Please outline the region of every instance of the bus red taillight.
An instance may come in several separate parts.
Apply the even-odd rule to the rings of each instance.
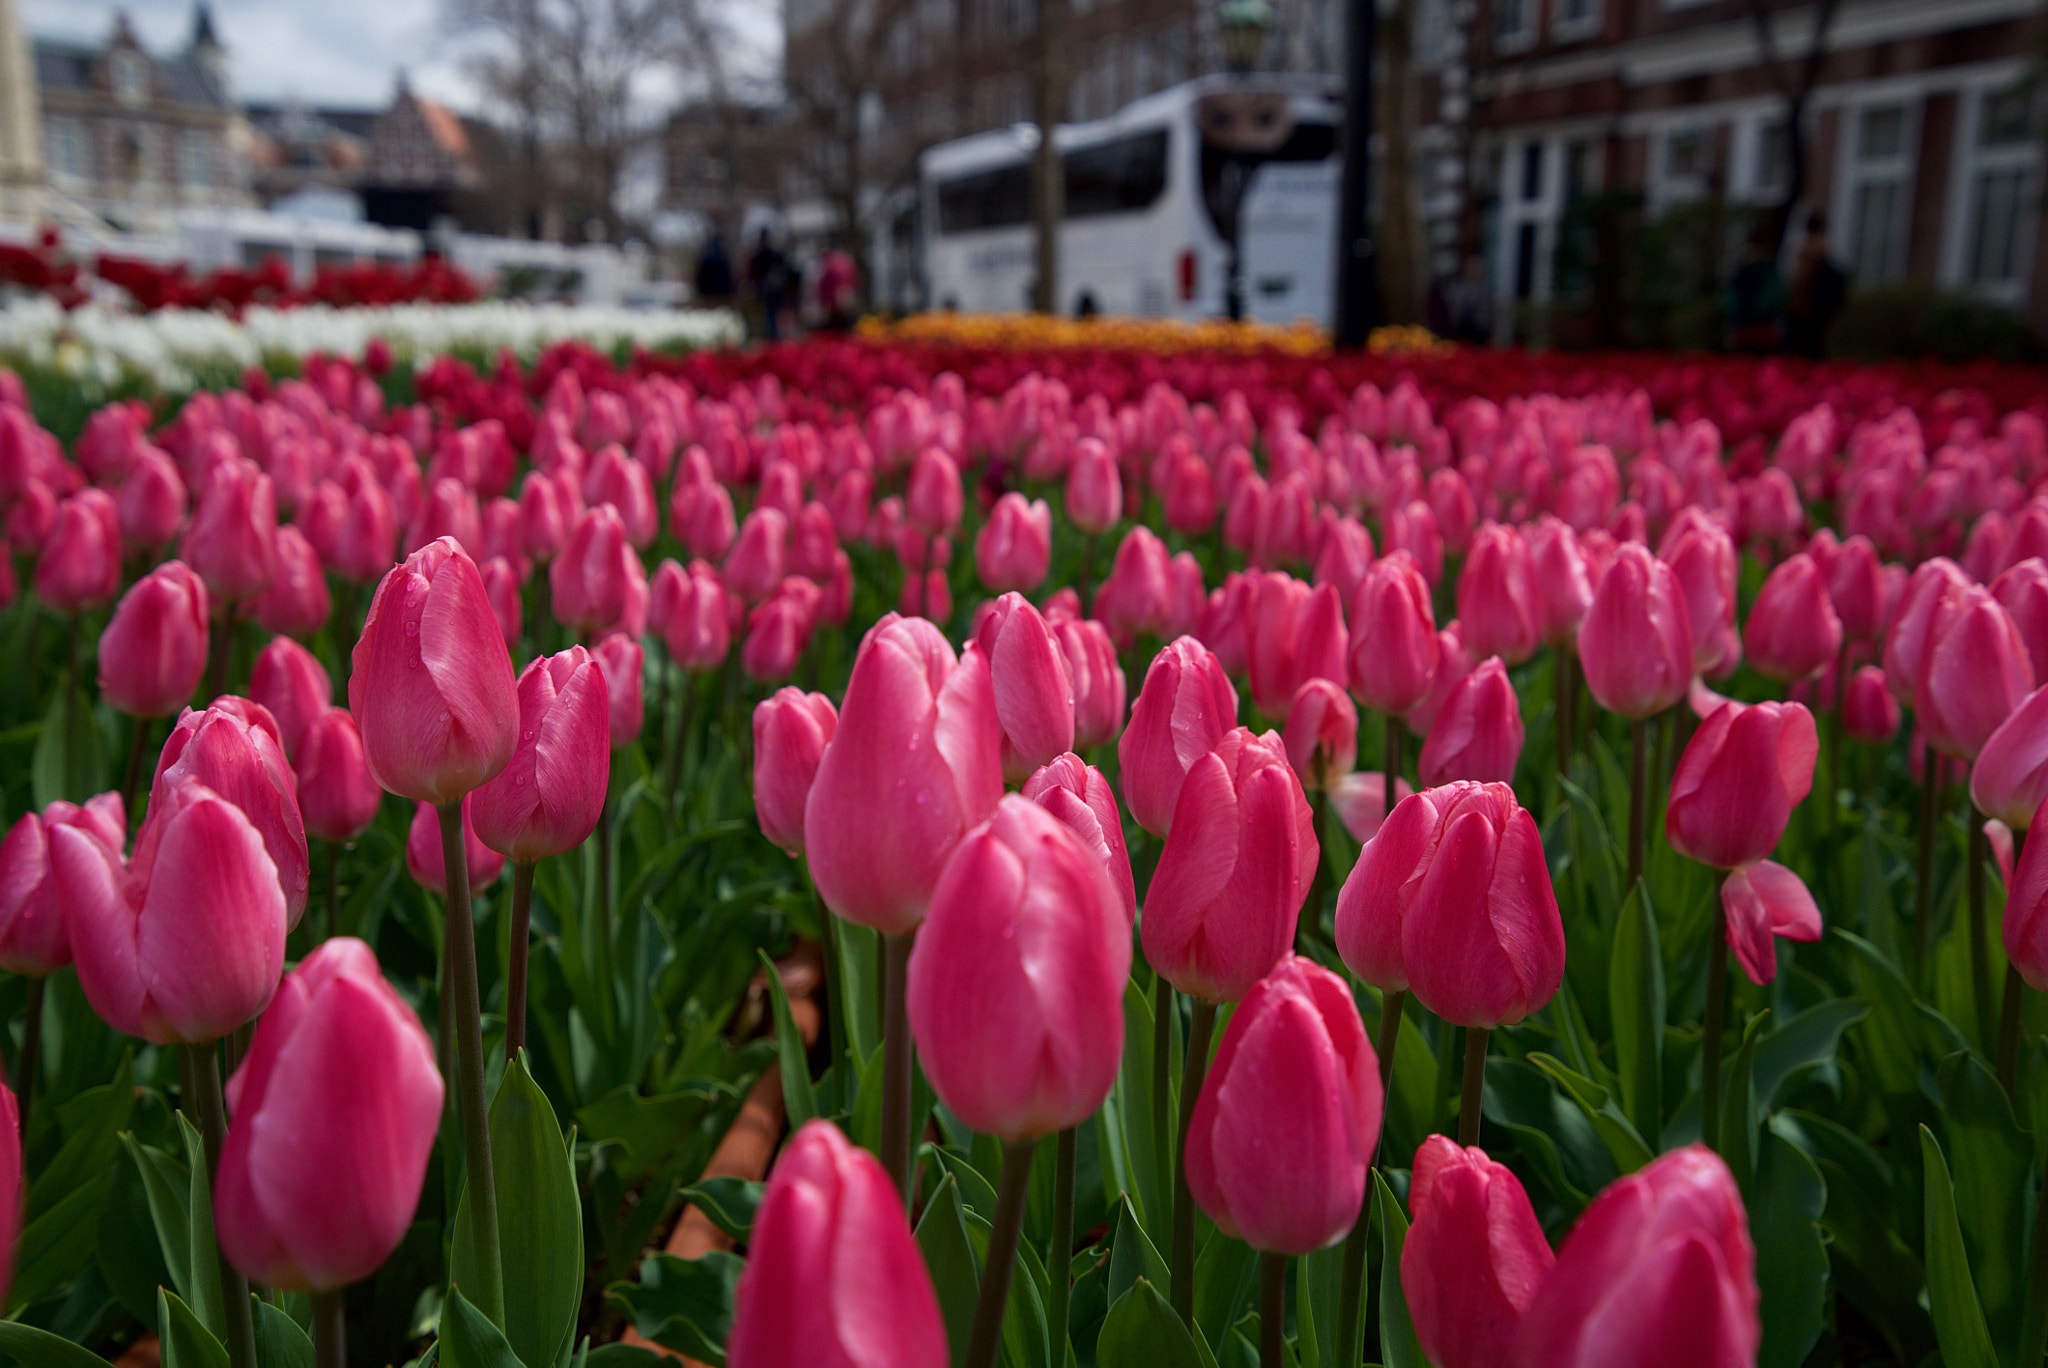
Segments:
[[[1192,302],[1196,298],[1198,281],[1198,259],[1194,248],[1184,248],[1179,255],[1177,262],[1177,275],[1180,301],[1184,303]]]

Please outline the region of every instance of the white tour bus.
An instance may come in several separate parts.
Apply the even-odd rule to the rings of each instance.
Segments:
[[[1334,307],[1334,239],[1342,104],[1325,77],[1265,75],[1204,77],[1149,95],[1100,120],[1056,128],[1064,169],[1065,207],[1060,239],[1059,312],[1206,318],[1228,313],[1232,230],[1239,225],[1242,316],[1278,324],[1308,318],[1329,327]],[[1036,126],[1021,124],[931,147],[919,159],[919,206],[925,307],[979,312],[1028,309],[1036,268],[1030,197]]]

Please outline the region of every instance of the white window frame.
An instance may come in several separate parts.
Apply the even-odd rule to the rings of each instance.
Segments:
[[[1528,51],[1535,45],[1541,26],[1540,6],[1543,0],[1492,0],[1492,7],[1489,13],[1491,50],[1497,55],[1509,55]],[[1504,32],[1500,26],[1501,8],[1502,4],[1512,4],[1521,21],[1513,32]]]
[[[1563,43],[1579,41],[1600,35],[1604,24],[1604,0],[1585,0],[1588,7],[1586,15],[1576,18],[1567,18],[1563,12],[1567,0],[1551,0],[1553,11],[1550,28],[1552,42]]]
[[[1708,193],[1716,134],[1722,124],[1721,120],[1700,114],[1664,123],[1652,131],[1650,153],[1652,193],[1650,197],[1652,212],[1660,214],[1670,208],[1702,198]],[[1697,135],[1701,141],[1707,171],[1681,176],[1672,167],[1673,142],[1684,135]]]
[[[219,156],[210,134],[198,129],[186,129],[179,132],[176,153],[177,182],[182,191],[203,195],[211,193],[219,180]],[[204,176],[194,176],[195,170],[204,172]]]
[[[2014,307],[2024,302],[2032,275],[2035,241],[2039,230],[2043,181],[2043,151],[2038,135],[2005,147],[1985,149],[1978,145],[1986,102],[2011,91],[2018,78],[1980,82],[1957,92],[1958,106],[1949,192],[1944,216],[1941,279],[1949,287],[1968,290],[1992,302]],[[1976,197],[1978,173],[1995,169],[2016,169],[2023,172],[2022,205],[2018,215],[2016,274],[2005,281],[1972,282],[1968,277],[1977,211]]]
[[[1910,269],[1912,225],[1920,135],[1926,100],[1925,91],[1886,92],[1841,104],[1837,136],[1838,172],[1830,224],[1830,238],[1840,252],[1853,284],[1866,287],[1904,281]],[[1896,177],[1901,189],[1897,206],[1899,255],[1894,270],[1875,280],[1863,280],[1857,273],[1856,247],[1863,225],[1858,221],[1858,192],[1862,184]],[[1861,159],[1861,141],[1865,114],[1894,106],[1903,112],[1899,151],[1878,170],[1873,170]]]
[[[59,117],[46,120],[44,126],[46,172],[58,186],[84,186],[93,180],[93,161],[89,127],[76,119]],[[55,154],[60,146],[68,148],[75,156],[75,165],[68,165]]]
[[[1737,197],[1751,204],[1776,205],[1781,201],[1790,179],[1790,150],[1788,141],[1785,163],[1777,180],[1767,183],[1764,178],[1768,136],[1772,129],[1785,127],[1782,110],[1772,109],[1756,113],[1739,121],[1735,126],[1733,152],[1734,165],[1731,180],[1735,183]]]

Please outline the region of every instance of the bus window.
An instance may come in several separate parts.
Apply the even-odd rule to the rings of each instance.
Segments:
[[[1127,135],[1104,143],[1066,153],[1063,158],[1065,218],[1073,218],[1136,212],[1149,208],[1165,192],[1168,160],[1168,132],[1164,127]]]
[[[939,230],[942,235],[1018,225],[1028,222],[1031,216],[1030,166],[1022,162],[963,175],[937,184]]]

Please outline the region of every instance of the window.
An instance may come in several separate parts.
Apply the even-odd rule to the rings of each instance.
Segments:
[[[1138,212],[1150,207],[1165,191],[1168,159],[1168,130],[1161,128],[1124,136],[1092,147],[1070,151],[1063,157],[1064,209],[1067,218]]]
[[[1789,183],[1791,150],[1788,126],[1781,120],[1771,120],[1761,125],[1757,133],[1756,155],[1752,176],[1752,194],[1759,199],[1773,199],[1783,194]]]
[[[1531,27],[1529,10],[1535,0],[1493,0],[1493,37],[1496,48],[1507,49],[1525,44],[1529,40]]]
[[[1542,198],[1544,177],[1544,144],[1536,142],[1523,145],[1520,162],[1520,197],[1525,201],[1535,201]]]
[[[209,134],[189,130],[180,137],[178,175],[181,185],[192,188],[210,188],[214,180],[213,144]]]
[[[1553,35],[1561,41],[1568,41],[1596,35],[1601,25],[1601,0],[1554,0],[1555,7],[1552,21]]]
[[[133,105],[145,102],[149,98],[150,75],[148,58],[140,52],[122,49],[114,52],[110,60],[110,78],[115,97],[124,104]]]
[[[1962,272],[1964,282],[1979,288],[2017,287],[2025,282],[2037,205],[2040,152],[2036,131],[2035,101],[2030,90],[2024,89],[1984,92],[1978,99],[1974,135],[1969,155]]]
[[[1902,105],[1868,107],[1858,112],[1850,126],[1855,140],[1849,169],[1850,183],[1848,200],[1851,222],[1847,247],[1852,278],[1864,283],[1894,279],[1904,274],[1908,226],[1910,166],[1909,162],[1907,108]]]
[[[90,179],[90,161],[84,128],[71,119],[50,119],[44,126],[45,158],[47,169],[53,178],[62,181],[82,181]]]
[[[1599,144],[1591,139],[1576,139],[1566,143],[1564,160],[1565,174],[1565,196],[1568,201],[1594,193],[1598,188],[1600,166],[1599,159]]]

